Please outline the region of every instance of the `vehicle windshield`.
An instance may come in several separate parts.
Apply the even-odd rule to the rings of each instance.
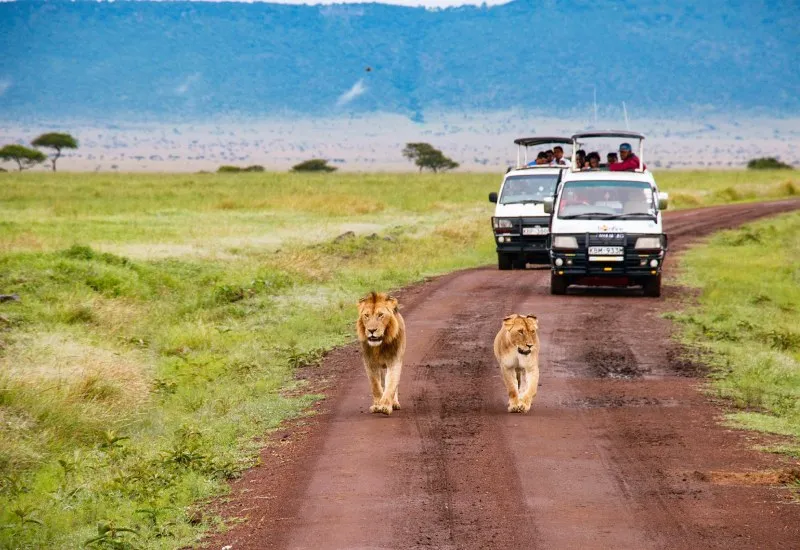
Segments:
[[[564,183],[558,208],[558,217],[567,219],[571,218],[594,219],[639,219],[656,218],[656,208],[653,201],[653,191],[648,182],[622,181],[574,181]]]
[[[553,196],[559,175],[555,174],[544,175],[543,173],[536,175],[525,175],[508,177],[505,181],[499,201],[502,204],[522,203],[531,202],[542,202],[545,198]]]

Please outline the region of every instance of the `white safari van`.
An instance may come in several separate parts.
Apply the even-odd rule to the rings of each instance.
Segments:
[[[580,150],[590,139],[614,140],[615,149],[622,142],[628,158],[636,164],[635,168],[617,172],[623,164],[602,164],[594,168],[580,167],[575,159],[564,174],[556,196],[544,203],[545,212],[552,213],[549,247],[551,270],[551,294],[564,294],[571,284],[610,286],[641,286],[646,296],[661,296],[661,271],[667,248],[667,238],[662,229],[662,212],[667,208],[668,194],[659,192],[652,174],[646,169],[643,159],[643,135],[630,132],[613,131],[575,134],[572,138],[574,151]],[[627,152],[629,145],[632,153],[638,151],[638,161]]]
[[[490,193],[489,200],[496,203],[495,214],[492,220],[492,225],[498,258],[498,267],[502,270],[525,267],[529,263],[549,264],[549,256],[547,245],[550,217],[544,210],[545,199],[554,197],[563,172],[568,170],[569,157],[564,157],[561,165],[555,163],[535,165],[535,153],[532,157],[529,165],[528,148],[533,147],[544,150],[557,146],[563,148],[572,145],[572,140],[564,137],[534,137],[516,139],[517,151],[517,164],[507,172],[502,182],[499,193]]]

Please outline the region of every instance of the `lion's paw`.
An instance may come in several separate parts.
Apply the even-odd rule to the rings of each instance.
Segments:
[[[508,407],[508,412],[510,413],[514,413],[523,412],[522,409],[522,405],[516,402],[509,402]]]
[[[382,405],[374,405],[370,407],[370,413],[381,413],[387,415],[391,415],[392,411],[392,405]]]
[[[397,401],[395,401],[392,405],[393,410],[397,410],[401,409],[401,406],[399,402]]]

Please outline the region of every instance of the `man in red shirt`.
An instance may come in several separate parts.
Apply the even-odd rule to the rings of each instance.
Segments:
[[[628,143],[622,143],[619,148],[619,153],[622,161],[615,163],[610,163],[608,167],[610,171],[631,171],[639,169],[640,160],[632,151],[631,145]],[[641,168],[646,169],[646,165]]]

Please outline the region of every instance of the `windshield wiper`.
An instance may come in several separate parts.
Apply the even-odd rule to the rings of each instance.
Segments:
[[[543,200],[535,199],[527,199],[529,200],[513,201],[500,203],[503,204],[532,204],[541,203],[545,202]]]
[[[559,216],[559,218],[564,219],[573,219],[580,218],[588,216],[593,217],[601,216],[600,220],[601,219],[610,219],[615,216],[612,214],[596,212],[589,212],[585,213],[563,216]]]
[[[642,212],[635,212],[637,213],[632,213],[615,215],[608,219],[620,219],[640,217],[644,217],[656,219],[655,214],[646,213]]]

